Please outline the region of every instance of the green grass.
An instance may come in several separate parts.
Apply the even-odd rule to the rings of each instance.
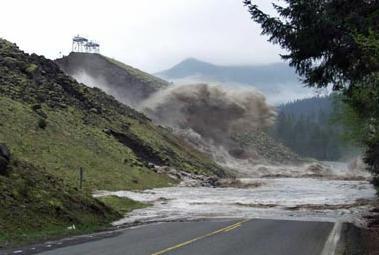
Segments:
[[[143,203],[124,197],[110,196],[107,196],[98,198],[101,201],[106,205],[110,207],[120,213],[124,215],[132,211],[132,210],[144,208],[149,206],[151,205]]]
[[[31,106],[20,103],[4,97],[0,97],[0,109],[4,109],[0,113],[0,141],[7,144],[15,156],[47,169],[56,175],[63,178],[72,185],[78,185],[79,171],[80,166],[84,168],[85,178],[84,187],[90,190],[97,189],[113,190],[132,189],[138,189],[168,186],[171,180],[163,175],[159,175],[143,166],[138,166],[138,160],[131,150],[103,132],[101,128],[102,123],[98,123],[100,127],[83,124],[83,114],[73,108],[53,111],[47,107],[43,109],[47,116],[47,126],[42,130],[38,125],[40,116],[31,110]]]
[[[58,239],[71,236],[75,236],[84,234],[88,234],[103,230],[109,228],[109,224],[102,224],[94,223],[90,225],[75,225],[76,229],[72,230],[68,229],[69,225],[60,226],[54,225],[46,225],[41,229],[36,230],[32,229],[19,229],[16,231],[10,233],[4,232],[0,232],[0,249],[6,248],[16,247],[33,243],[37,242],[41,242],[45,241]]]
[[[79,180],[79,167],[84,168],[85,181],[83,186],[89,190],[132,190],[168,186],[176,182],[163,175],[157,174],[143,164],[133,151],[110,136],[104,133],[102,129],[111,128],[122,129],[123,123],[129,123],[130,131],[141,140],[141,145],[150,147],[159,154],[162,159],[167,159],[170,165],[178,169],[185,170],[190,172],[207,174],[211,173],[218,174],[222,170],[210,158],[192,148],[173,136],[166,130],[155,126],[151,123],[142,123],[138,120],[128,119],[124,116],[109,123],[95,116],[91,116],[91,124],[85,123],[86,114],[72,107],[65,109],[53,110],[48,107],[43,107],[42,111],[47,115],[46,121],[47,125],[43,129],[39,127],[40,115],[32,110],[32,105],[24,104],[5,97],[0,97],[0,126],[0,141],[8,145],[16,157],[30,162],[53,173],[73,185],[78,185]]]
[[[84,233],[106,227],[112,221],[119,219],[123,215],[108,207],[84,191],[80,191],[70,185],[66,185],[62,179],[56,177],[45,171],[35,167],[29,163],[16,160],[12,160],[6,175],[0,175],[0,248],[23,244],[38,240],[42,240],[55,238],[73,234]],[[77,230],[66,229],[74,224]]]

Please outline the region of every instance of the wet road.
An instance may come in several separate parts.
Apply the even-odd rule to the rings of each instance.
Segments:
[[[172,222],[147,225],[132,229],[127,229],[118,235],[112,237],[39,253],[45,255],[127,255],[153,255],[174,254],[187,255],[192,254],[223,255],[237,254],[272,255],[317,255],[321,254],[333,228],[334,224],[325,222],[311,222],[255,219],[247,220],[239,220],[214,219],[192,222]]]

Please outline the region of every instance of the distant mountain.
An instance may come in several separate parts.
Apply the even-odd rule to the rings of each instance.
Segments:
[[[286,64],[282,63],[278,63],[265,65],[247,66],[224,66],[216,65],[202,61],[193,58],[189,58],[176,65],[170,69],[164,71],[157,74],[160,77],[167,79],[181,79],[187,77],[200,75],[212,79],[225,82],[235,82],[245,84],[279,83],[284,82],[298,83],[298,78],[293,69]]]
[[[81,53],[73,52],[68,55],[55,61],[61,68],[64,72],[73,77],[80,82],[100,88],[109,94],[113,95],[117,99],[122,102],[132,106],[141,101],[160,89],[167,87],[169,83],[159,78],[132,67],[116,60],[104,56],[99,54]]]
[[[246,86],[253,86],[263,92],[271,103],[278,104],[299,98],[310,97],[313,95],[313,91],[307,88],[301,83],[293,68],[284,63],[277,63],[265,65],[227,66],[216,65],[192,58],[189,58],[169,69],[155,74],[157,76],[163,79],[178,83],[199,82],[215,82],[224,84],[228,86],[235,86],[239,85]]]

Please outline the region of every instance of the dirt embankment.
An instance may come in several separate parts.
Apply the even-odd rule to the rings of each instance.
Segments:
[[[363,232],[367,245],[368,254],[379,254],[379,200],[376,205],[376,208],[371,211],[373,215],[367,217],[368,221],[368,229]]]
[[[370,211],[370,215],[365,217],[367,221],[367,225],[363,227],[357,227],[352,224],[348,223],[344,224],[342,229],[340,241],[337,250],[336,254],[347,255],[379,255],[379,201],[378,201],[375,208]]]

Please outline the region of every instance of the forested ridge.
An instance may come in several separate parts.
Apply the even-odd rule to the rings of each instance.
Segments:
[[[274,138],[290,148],[298,154],[304,157],[309,157],[321,160],[340,160],[348,158],[354,154],[358,153],[358,149],[353,147],[351,143],[344,138],[345,129],[341,124],[335,121],[336,115],[334,108],[333,96],[319,96],[316,97],[298,100],[284,104],[278,107],[278,117],[275,125],[269,132]]]

